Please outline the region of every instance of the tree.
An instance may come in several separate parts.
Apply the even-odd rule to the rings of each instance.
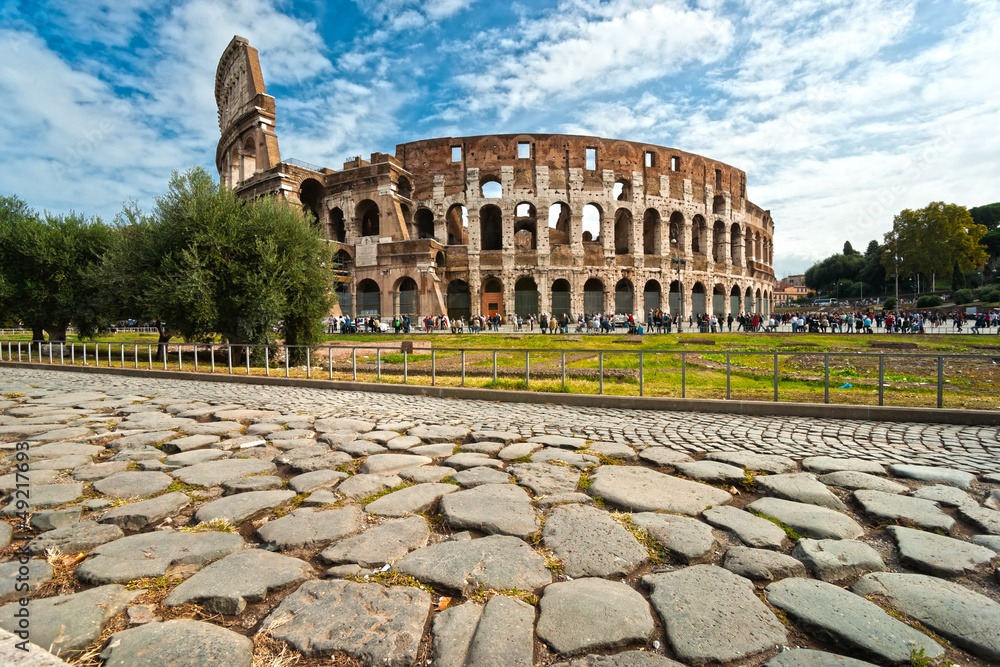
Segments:
[[[982,225],[992,232],[1000,227],[1000,202],[968,209],[969,212],[976,224]]]
[[[958,290],[966,288],[966,282],[964,274],[957,260],[956,259],[952,274],[951,286],[952,290]]]
[[[875,240],[870,241],[864,254],[864,263],[858,277],[863,284],[867,286],[867,290],[870,294],[876,291],[880,293],[884,291],[884,286],[886,278],[886,272],[881,262],[884,248]]]
[[[94,284],[88,280],[89,268],[98,261],[111,242],[113,231],[98,219],[87,219],[75,213],[64,215],[38,214],[17,198],[4,198],[0,204],[0,264],[7,317],[21,320],[33,330],[33,340],[40,341],[48,331],[50,341],[64,341],[69,323],[75,324],[83,336],[93,332],[101,323],[102,315],[95,297]]]
[[[842,255],[849,256],[859,254],[854,250],[850,241],[845,241],[843,248]]]
[[[805,272],[805,281],[807,286],[820,292],[830,292],[840,280],[846,280],[850,282],[854,282],[864,262],[863,256],[856,254],[850,255],[838,254],[830,256],[814,265]]]
[[[135,316],[160,322],[162,343],[177,333],[189,341],[204,340],[217,333],[233,344],[266,345],[275,342],[275,328],[282,323],[286,343],[305,345],[319,341],[322,320],[332,306],[330,251],[316,229],[309,225],[301,209],[269,196],[243,202],[201,168],[194,168],[172,176],[167,194],[157,198],[153,212],[145,217],[132,205],[121,215],[119,241],[106,259],[100,272],[107,278],[106,300],[114,299]]]
[[[975,223],[965,207],[941,202],[934,202],[922,209],[915,210],[905,209],[894,217],[893,230],[885,235],[886,250],[883,254],[882,263],[887,272],[903,275],[914,273],[926,275],[933,273],[944,275],[957,263],[962,271],[984,266],[987,259],[986,251],[979,243],[988,230],[983,226]]]

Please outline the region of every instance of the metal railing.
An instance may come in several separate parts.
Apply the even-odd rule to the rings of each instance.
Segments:
[[[818,381],[823,382],[823,403],[831,404],[831,377],[846,384],[833,389],[854,388],[877,391],[878,406],[885,405],[886,391],[895,389],[898,383],[923,385],[930,399],[929,385],[936,386],[936,407],[944,407],[946,366],[958,361],[966,370],[973,363],[985,364],[1000,379],[995,367],[1000,357],[970,354],[873,353],[774,351],[537,349],[479,348],[438,348],[412,351],[406,347],[244,345],[220,343],[178,343],[34,342],[19,340],[0,340],[0,361],[6,362],[270,376],[298,377],[361,382],[491,387],[501,388],[501,377],[510,389],[605,394],[607,383],[627,390],[610,392],[619,395],[688,397],[692,389],[706,389],[705,385],[691,379],[703,372],[725,373],[725,400],[734,399],[733,377],[759,385],[735,393],[751,393],[751,398],[736,396],[740,400],[780,402],[780,386],[798,383],[797,389],[818,398]],[[897,360],[909,369],[921,361],[931,360],[929,379],[918,382],[910,376],[901,381],[886,377],[887,362]],[[878,365],[876,378],[831,368],[831,360],[845,360]],[[780,360],[822,361],[822,372],[793,374],[781,370]],[[712,392],[714,398],[722,398],[721,386]],[[483,384],[472,384],[471,379],[486,380]],[[761,361],[747,364],[745,358]],[[847,404],[868,404],[850,400]]]

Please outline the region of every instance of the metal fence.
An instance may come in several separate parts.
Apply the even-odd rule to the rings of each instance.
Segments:
[[[7,362],[270,376],[298,377],[363,382],[492,387],[522,390],[689,398],[693,390],[706,389],[698,374],[716,373],[719,387],[712,387],[712,398],[734,399],[733,378],[757,384],[734,398],[778,403],[781,385],[818,399],[821,381],[823,402],[831,404],[831,384],[846,383],[834,390],[853,387],[877,393],[877,406],[885,405],[886,392],[897,388],[899,375],[885,372],[890,368],[912,371],[922,363],[923,379],[905,377],[906,384],[922,386],[928,407],[945,407],[946,369],[957,379],[972,365],[981,364],[1000,380],[996,367],[1000,357],[968,354],[869,353],[776,351],[532,349],[482,348],[440,348],[417,350],[404,346],[267,346],[214,343],[171,343],[33,342],[21,340],[0,340],[0,361]],[[793,376],[778,363],[814,363],[817,373]],[[872,377],[844,375],[845,368],[831,368],[831,362],[847,362],[847,369],[870,364]],[[866,401],[836,401],[842,404],[870,404]],[[724,395],[720,384],[723,371],[725,376]],[[609,384],[617,391],[605,392]]]

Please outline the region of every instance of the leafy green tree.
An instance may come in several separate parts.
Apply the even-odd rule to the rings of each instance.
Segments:
[[[960,289],[955,291],[951,298],[956,305],[963,305],[974,301],[974,296],[972,291],[968,289]]]
[[[893,230],[885,235],[886,249],[882,258],[882,263],[887,272],[902,275],[917,273],[927,276],[933,273],[944,275],[957,263],[962,271],[984,266],[987,259],[985,249],[980,245],[980,241],[987,231],[985,227],[975,223],[965,207],[941,202],[933,202],[924,208],[916,210],[905,209],[894,217]]]
[[[1000,228],[994,228],[984,236],[981,240],[982,245],[986,248],[987,252],[995,259],[1000,256]]]
[[[842,255],[848,256],[858,254],[854,249],[850,241],[845,241],[843,248]]]
[[[161,344],[178,334],[190,341],[205,340],[216,334],[234,344],[270,345],[276,339],[275,328],[281,324],[286,344],[306,345],[319,341],[322,319],[332,306],[330,251],[316,229],[309,225],[301,209],[267,196],[244,202],[199,167],[172,176],[167,194],[157,198],[154,210],[147,216],[128,206],[119,221],[119,242],[108,255],[101,269],[109,287],[104,299],[119,301],[122,310],[159,323]]]
[[[968,209],[975,223],[984,226],[991,231],[998,229],[1000,226],[1000,202]]]
[[[853,283],[864,263],[864,258],[858,254],[847,255],[837,254],[826,258],[809,268],[805,274],[806,285],[818,292],[829,293],[836,289],[837,281],[846,280]]]
[[[951,286],[952,290],[957,290],[964,289],[967,285],[964,273],[961,269],[957,260],[956,260],[953,268]]]
[[[69,323],[75,324],[82,335],[87,335],[100,327],[102,316],[95,294],[95,286],[88,278],[90,268],[110,245],[114,232],[97,218],[87,219],[75,213],[64,215],[38,214],[17,198],[3,198],[0,208],[0,270],[7,319],[19,319],[32,329],[33,340],[41,341],[46,331],[51,341],[64,341]]]
[[[886,273],[885,269],[882,265],[881,260],[884,250],[875,239],[869,242],[864,255],[864,263],[858,277],[864,285],[867,293],[883,292],[886,279]]]

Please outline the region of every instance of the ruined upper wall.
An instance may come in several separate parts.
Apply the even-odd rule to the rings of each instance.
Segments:
[[[221,134],[225,136],[234,123],[261,101],[258,96],[270,100],[269,111],[274,112],[274,98],[267,95],[260,67],[258,53],[254,47],[250,46],[246,38],[234,36],[221,57],[217,69],[215,84],[215,95]]]
[[[433,175],[444,175],[446,194],[452,194],[465,186],[465,169],[479,168],[481,180],[499,176],[501,167],[508,166],[515,170],[515,183],[533,185],[535,166],[548,166],[550,186],[559,187],[568,182],[570,170],[582,170],[584,190],[603,190],[603,170],[613,171],[616,178],[632,179],[633,172],[643,173],[643,182],[656,191],[649,194],[672,195],[658,192],[661,174],[668,177],[675,197],[679,199],[684,180],[689,180],[693,188],[701,189],[709,185],[718,195],[729,191],[734,202],[746,196],[746,173],[727,164],[673,148],[635,142],[587,136],[542,134],[509,134],[441,138],[397,144],[396,157],[414,177],[415,196],[419,199],[433,184]],[[593,168],[588,170],[587,149],[595,149]],[[528,144],[528,158],[519,157],[519,144]],[[453,161],[453,150],[456,146],[461,149],[461,160]]]

